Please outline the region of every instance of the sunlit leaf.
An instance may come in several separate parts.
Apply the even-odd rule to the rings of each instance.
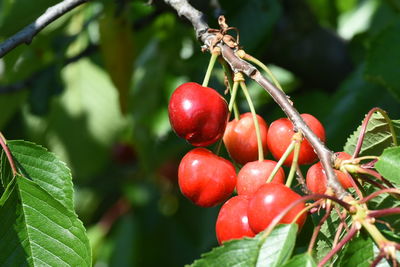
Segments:
[[[263,237],[263,233],[258,234],[254,239],[246,238],[239,240],[235,240],[224,243],[223,246],[218,247],[207,253],[202,255],[202,258],[194,262],[190,267],[213,266],[225,267],[232,266],[239,266],[248,267],[255,266],[259,267],[264,266],[281,266],[287,261],[291,254],[293,249],[296,237],[297,229],[298,228],[296,224],[290,225],[281,225],[275,228],[273,232],[266,238]]]
[[[303,253],[305,254],[300,254],[295,256],[287,262],[284,266],[285,267],[316,267],[317,265],[315,261],[311,255],[307,253]]]
[[[392,147],[394,148],[389,148],[385,149],[382,155],[380,156],[378,161],[376,162],[375,167],[381,175],[382,175],[387,179],[392,182],[398,184],[400,184],[400,147]]]
[[[367,128],[362,146],[359,155],[375,155],[379,156],[385,148],[393,145],[393,136],[390,130],[389,125],[384,118],[380,113],[374,113],[371,117],[368,123]],[[350,154],[354,152],[359,136],[361,130],[362,124],[357,129],[357,130],[353,132],[348,139],[344,147],[344,151]]]

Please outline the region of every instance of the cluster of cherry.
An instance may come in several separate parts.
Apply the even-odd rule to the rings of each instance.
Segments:
[[[290,188],[290,182],[285,184],[285,172],[276,161],[260,158],[260,142],[264,154],[270,152],[275,159],[279,160],[284,157],[281,161],[284,165],[292,165],[294,152],[287,153],[289,147],[293,142],[294,131],[292,123],[286,118],[279,119],[271,123],[269,127],[262,117],[249,113],[242,114],[239,119],[234,119],[228,123],[230,114],[226,101],[218,92],[211,88],[202,86],[196,83],[191,82],[180,85],[173,93],[170,100],[168,110],[171,125],[177,135],[185,139],[191,144],[198,147],[186,153],[179,164],[178,179],[181,192],[195,204],[204,207],[211,207],[226,201],[221,207],[216,224],[216,234],[219,243],[232,239],[246,236],[251,237],[264,230],[279,213],[293,202],[302,197]],[[309,170],[307,174],[307,187],[314,193],[326,193],[326,177],[320,163],[315,163]],[[289,223],[296,222],[301,228],[304,223],[307,215],[304,203],[300,202],[281,219],[279,223]],[[310,164],[319,159],[306,139],[300,140],[301,144],[298,153],[297,164]],[[242,166],[238,173],[232,162],[215,154],[204,147],[216,143],[221,137],[231,158],[237,163]],[[310,128],[321,140],[325,142],[325,131],[323,126],[316,118],[309,114],[301,114],[302,118]],[[341,184],[346,188],[351,186],[348,176],[336,169]],[[338,155],[340,159],[347,159],[351,156],[341,151]],[[257,138],[255,118],[257,118],[259,138]],[[237,195],[227,200],[236,188]]]

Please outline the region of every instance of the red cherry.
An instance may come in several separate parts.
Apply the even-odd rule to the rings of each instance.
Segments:
[[[256,235],[251,229],[248,222],[247,211],[248,204],[248,200],[249,200],[247,196],[236,196],[231,198],[226,202],[224,203],[219,212],[218,217],[216,223],[216,234],[219,244],[223,244],[221,243],[232,239],[239,239],[243,237],[252,237]]]
[[[136,159],[136,153],[134,148],[131,144],[127,143],[115,143],[112,148],[112,159],[119,164],[128,164],[134,162]]]
[[[170,181],[171,182],[176,183],[178,175],[178,173],[179,161],[176,159],[169,159],[165,161],[159,166],[159,167],[157,171],[158,175],[163,178]]]
[[[241,164],[244,164],[248,162],[258,160],[258,148],[255,128],[253,119],[252,114],[249,112],[240,116],[240,120],[235,119],[229,122],[226,128],[223,139],[225,145],[231,157],[237,162]],[[264,119],[258,115],[257,116],[258,122],[259,124],[264,154],[268,153],[267,146],[267,138],[268,126]]]
[[[279,183],[268,183],[261,186],[249,201],[248,214],[249,224],[252,230],[256,233],[263,231],[282,210],[295,201],[302,197],[284,185]],[[300,203],[288,212],[279,223],[291,223],[294,219],[305,207],[305,203]],[[302,227],[306,219],[306,213],[303,213],[296,221],[300,228]]]
[[[263,161],[255,161],[245,164],[239,172],[237,181],[236,190],[239,195],[251,195],[255,193],[261,185],[265,184],[271,173],[276,166],[277,162],[270,160],[265,160]],[[284,169],[280,168],[276,174],[273,179],[273,182],[284,183],[285,179]]]
[[[236,185],[237,178],[235,169],[232,163],[225,159],[216,155],[204,148],[196,148],[187,153],[182,159],[178,171],[178,180],[181,191],[183,194],[198,206],[207,207],[214,206],[226,200],[232,193]]]
[[[170,99],[168,108],[170,123],[177,135],[185,139],[194,146],[206,146],[212,144],[222,137],[225,130],[228,119],[228,107],[226,101],[218,92],[211,88],[202,86],[196,83],[190,82],[181,85],[175,90]]]
[[[268,133],[267,144],[268,142],[268,147],[275,159],[280,159],[290,144],[291,143],[293,134],[294,134],[293,125],[289,119],[285,118],[281,118],[271,123]],[[301,144],[300,152],[299,153],[298,164],[302,165],[305,164],[310,164],[317,160],[317,156],[312,147],[306,139],[304,139]],[[325,142],[325,130],[322,124],[313,116],[309,114],[301,114],[301,116],[306,123],[316,135],[320,138],[322,142]],[[291,165],[293,158],[293,151],[287,158],[284,163],[286,165]]]
[[[327,187],[327,178],[324,170],[322,164],[319,162],[310,167],[307,172],[306,179],[306,183],[309,190],[316,194],[325,194]],[[352,187],[351,178],[346,175],[346,174],[339,170],[334,170],[335,173],[339,181],[345,190],[346,189]],[[348,159],[346,154],[339,155],[339,157],[345,157],[341,159]],[[344,153],[343,151],[339,153]]]

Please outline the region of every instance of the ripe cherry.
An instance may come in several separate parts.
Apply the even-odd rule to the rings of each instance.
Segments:
[[[263,161],[255,161],[246,163],[239,172],[237,181],[236,190],[239,195],[251,195],[255,193],[261,185],[265,184],[271,173],[276,166],[277,162],[270,160],[265,160]],[[285,174],[283,169],[279,168],[272,181],[280,183],[284,183],[285,179]]]
[[[188,198],[198,206],[207,207],[214,206],[226,200],[232,193],[236,185],[237,178],[235,169],[232,163],[225,159],[214,154],[210,151],[204,148],[195,148],[186,154],[181,160],[178,171],[178,181],[181,192]]]
[[[243,237],[252,237],[256,235],[251,229],[248,222],[247,211],[249,198],[246,196],[236,196],[231,198],[226,202],[224,203],[219,212],[216,223],[216,234],[219,244],[223,244],[221,243],[232,239],[239,239]]]
[[[113,145],[112,150],[112,157],[113,161],[114,161],[121,165],[133,163],[135,160],[136,162],[137,155],[136,157],[136,152],[132,144],[122,142],[118,142]]]
[[[262,185],[253,196],[249,199],[248,214],[249,224],[251,228],[255,233],[259,233],[269,226],[269,225],[276,216],[289,205],[302,197],[283,184],[273,182]],[[305,203],[300,203],[290,210],[282,219],[279,223],[291,223],[296,217],[305,207]],[[296,221],[300,228],[302,227],[306,219],[306,213],[303,213]]]
[[[293,125],[289,119],[285,118],[281,118],[271,123],[268,133],[267,144],[268,142],[268,147],[275,159],[280,159],[292,141],[292,137],[294,133]],[[317,156],[312,147],[306,139],[303,139],[299,153],[298,164],[310,164],[317,160]],[[323,142],[325,142],[325,130],[322,124],[313,116],[309,114],[301,114],[301,116],[305,122],[317,136]],[[291,165],[293,158],[293,151],[287,158],[284,163],[286,165]]]
[[[319,162],[310,167],[307,172],[306,179],[306,183],[309,190],[316,194],[324,194],[327,189],[327,178],[324,170],[321,163]],[[352,187],[351,178],[341,171],[339,170],[334,170],[335,173],[339,181],[345,190],[346,189]],[[335,153],[339,158],[343,160],[351,158],[351,156],[344,152]]]
[[[187,83],[184,83],[175,90],[170,99],[168,108],[170,123],[177,135],[185,139],[194,146],[206,146],[212,144],[222,137],[225,130],[228,119],[228,107],[226,101],[218,92],[211,88],[202,86],[196,83],[191,82]]]
[[[252,114],[249,112],[241,115],[239,120],[235,119],[229,122],[226,128],[223,139],[225,145],[231,157],[237,162],[241,164],[244,164],[248,162],[258,160],[258,149],[256,133],[253,119]],[[257,114],[258,124],[259,122],[262,143],[264,154],[268,153],[267,152],[267,138],[268,126],[264,119]]]

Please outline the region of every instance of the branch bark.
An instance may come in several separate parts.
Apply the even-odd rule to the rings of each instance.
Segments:
[[[301,131],[315,150],[325,170],[327,176],[328,186],[332,188],[340,199],[348,195],[339,182],[332,167],[333,156],[333,152],[328,149],[306,124],[297,110],[293,107],[291,102],[286,94],[277,88],[266,79],[253,65],[237,56],[234,49],[231,48],[226,45],[219,43],[218,45],[221,49],[222,56],[230,66],[234,72],[241,72],[258,83],[263,88],[268,92],[275,101],[281,108],[292,122],[296,129]],[[180,16],[186,17],[192,24],[196,32],[197,37],[208,49],[215,34],[207,33],[208,25],[204,20],[204,15],[199,11],[194,8],[185,0],[163,0],[174,8]]]
[[[90,0],[65,0],[47,9],[46,12],[36,19],[36,20],[14,35],[0,44],[0,59],[9,52],[19,45],[23,43],[30,44],[33,38],[44,28],[49,24],[55,20],[68,12],[78,6]]]

